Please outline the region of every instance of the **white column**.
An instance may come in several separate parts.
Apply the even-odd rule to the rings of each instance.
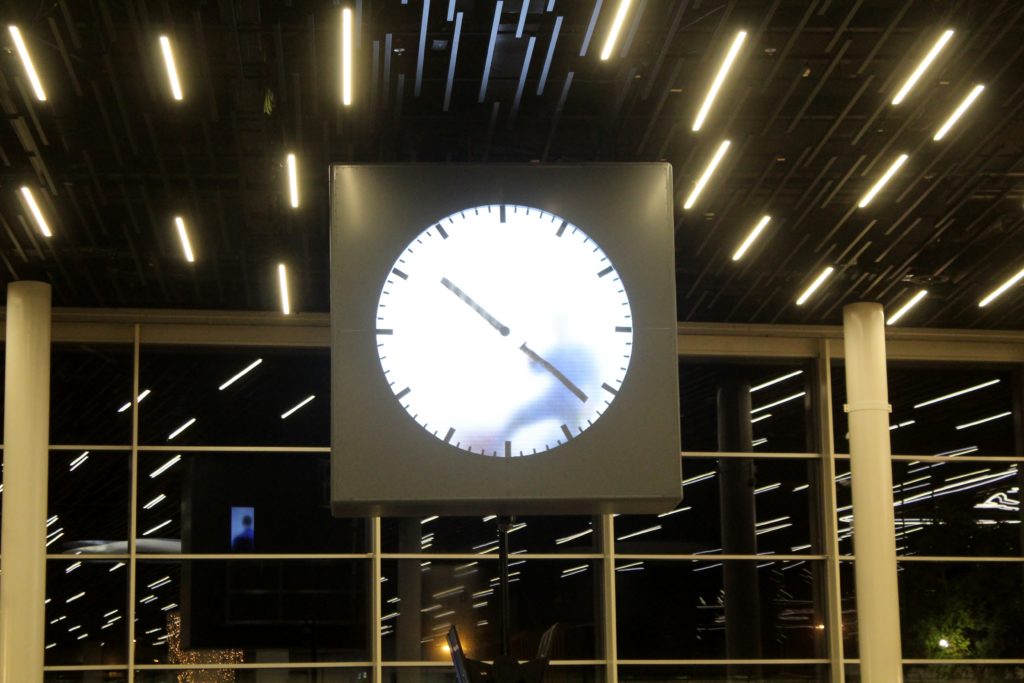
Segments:
[[[892,485],[889,415],[891,408],[888,401],[883,307],[875,303],[858,303],[844,306],[844,338],[849,429],[853,497],[855,569],[861,678],[862,683],[899,683],[903,681]]]
[[[6,314],[6,363],[4,415],[5,443],[3,480],[2,567],[0,574],[0,683],[41,683],[43,679],[46,562],[45,553],[48,465],[51,310],[51,287],[45,283],[20,281],[9,283]]]

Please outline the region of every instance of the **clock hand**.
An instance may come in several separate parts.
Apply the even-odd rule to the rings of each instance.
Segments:
[[[588,399],[587,395],[578,387],[564,374],[556,368],[549,362],[540,356],[524,343],[519,347],[530,359],[539,364],[561,382],[565,387],[582,401],[586,402]]]
[[[442,277],[441,283],[480,315],[503,336],[508,336],[510,332],[509,328],[501,323],[492,316],[462,290],[445,277]]]

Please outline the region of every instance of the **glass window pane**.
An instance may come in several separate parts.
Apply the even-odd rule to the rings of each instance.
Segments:
[[[131,345],[75,344],[53,344],[51,359],[50,444],[80,444],[127,445],[131,443],[131,410],[122,408],[131,398],[133,353]]]
[[[634,683],[661,683],[667,681],[691,681],[703,683],[710,683],[714,681],[750,681],[788,683],[811,681],[825,682],[829,680],[828,675],[829,667],[825,664],[743,665],[671,665],[667,666],[641,665],[619,665],[619,680]]]
[[[823,657],[827,642],[824,612],[824,562],[774,559],[766,557],[762,560],[698,561],[618,561],[616,571],[618,655],[623,659],[745,659],[778,658],[790,659]],[[726,609],[729,595],[737,595],[736,631],[727,631]]]
[[[818,552],[817,527],[818,506],[817,485],[819,464],[817,460],[791,460],[731,458],[683,458],[683,498],[676,510],[658,515],[620,515],[615,519],[616,549],[618,553],[672,553],[725,552],[729,554],[754,554],[760,552],[813,554]],[[748,540],[737,547],[723,549],[722,536],[723,513],[734,529],[747,529]],[[750,507],[744,508],[736,502],[743,496]],[[743,513],[743,509],[752,510],[754,514]]]
[[[999,563],[939,562],[901,562],[899,577],[901,622],[904,658],[946,658],[967,659],[1024,658],[1024,631],[1019,627],[1024,621],[1024,601],[1021,589],[1024,564],[1017,562]]]
[[[139,683],[218,683],[223,680],[233,683],[366,683],[371,678],[369,669],[358,667],[348,667],[326,668],[319,667],[312,669],[247,669],[243,668],[233,669],[203,670],[190,669],[178,671],[174,670],[135,670],[135,680]]]
[[[382,547],[385,552],[463,553],[497,552],[497,518],[492,515],[484,517],[438,517],[431,515],[417,518],[386,518],[382,520]],[[509,535],[510,552],[523,551],[527,552],[578,553],[600,552],[600,518],[577,515],[560,516],[516,517]]]
[[[765,362],[758,364],[720,363],[685,359],[680,361],[680,402],[683,451],[711,451],[732,450],[736,448],[722,448],[718,442],[718,390],[728,392],[730,385],[749,386],[754,452],[813,452],[813,430],[808,430],[810,395],[809,384],[813,378],[810,368],[801,364]]]
[[[139,443],[158,445],[208,445],[329,446],[329,394],[330,366],[329,351],[325,349],[297,349],[167,348],[143,346],[140,359],[140,392],[148,389],[152,392],[140,405]],[[229,382],[247,369],[245,374]]]
[[[127,663],[127,595],[128,571],[124,562],[115,560],[62,560],[47,560],[46,588],[47,592],[45,638],[46,642],[45,665],[113,665]]]
[[[920,681],[924,682],[939,681],[983,681],[987,683],[993,683],[1001,681],[1019,681],[1024,680],[1024,668],[1019,664],[949,664],[938,663],[924,665],[920,664],[904,666],[904,680],[909,681]]]
[[[1014,432],[1014,372],[1002,366],[978,364],[968,366],[961,364],[890,364],[888,371],[889,400],[893,407],[890,421],[892,454],[901,455],[1016,455],[1020,446]],[[845,365],[836,362],[832,368],[833,412],[835,447],[837,453],[849,453],[848,422],[843,406],[846,402]]]
[[[499,562],[467,556],[465,560],[387,560],[382,563],[382,634],[384,659],[392,661],[448,660],[450,655],[445,649],[445,635],[450,625],[456,624],[466,655],[474,659],[491,659],[500,653]],[[598,605],[600,593],[599,562],[583,560],[518,560],[513,557],[510,564],[510,622],[513,657],[525,659],[535,656],[542,634],[557,622],[560,626],[551,652],[554,659],[593,659],[599,657],[600,629]]]
[[[138,562],[136,600],[136,663],[266,662],[367,661],[369,657],[368,624],[369,562],[365,560],[195,560],[173,561],[142,560]]]
[[[139,454],[138,524],[140,553],[347,553],[367,551],[366,520],[359,518],[333,518],[330,511],[330,484],[329,453],[201,453],[145,452]]]
[[[99,671],[95,670],[73,671],[64,670],[54,671],[44,671],[43,678],[44,683],[94,683],[98,681],[108,682],[109,681],[122,681],[127,680],[127,669],[121,669],[119,670]],[[175,679],[174,683],[178,683]]]
[[[1021,531],[1020,492],[1024,477],[1016,463],[1002,465],[997,462],[923,462],[898,460],[892,463],[895,531],[899,555],[1019,556],[1021,551]],[[837,459],[836,464],[836,479],[840,548],[844,554],[852,554],[853,515],[852,502],[852,482],[849,459]]]
[[[130,452],[76,451],[51,451],[49,460],[47,553],[54,554],[128,553],[127,545],[130,504]]]
[[[454,668],[441,666],[421,667],[389,667],[385,665],[383,669],[383,677],[384,683],[456,683]],[[605,680],[604,666],[590,666],[562,665],[553,663],[544,671],[543,678],[544,683],[599,683]]]

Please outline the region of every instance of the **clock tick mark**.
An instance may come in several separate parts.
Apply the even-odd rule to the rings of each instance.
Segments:
[[[568,224],[567,221],[563,221],[558,229],[556,233],[556,236],[561,237],[565,230]]]
[[[399,269],[397,268],[393,268],[392,271],[394,274],[400,277],[404,280],[408,280],[408,275]]]
[[[392,335],[393,333],[393,329],[389,329],[377,328],[376,330],[376,334],[379,335]]]
[[[506,206],[501,204],[500,209],[500,220],[501,224],[506,222]]]
[[[614,395],[617,395],[618,391],[606,383],[604,383],[600,386],[604,389]]]
[[[632,331],[632,327],[628,326],[616,326],[615,329],[616,332],[625,333],[631,333]]]
[[[574,438],[570,430],[566,424],[562,424],[561,429],[564,435],[566,436],[567,440],[571,440]]]
[[[609,266],[602,270],[598,273],[598,277],[603,277],[613,271],[613,266]]]
[[[407,395],[412,390],[408,387],[405,388],[396,395],[396,399],[400,399]]]
[[[438,225],[437,223],[436,227],[439,233],[442,237],[443,239],[447,239],[448,238],[448,234],[439,223]]]
[[[445,443],[450,443],[450,441],[455,432],[454,428],[449,428],[444,439]]]
[[[511,442],[509,441],[505,441],[504,446],[504,451],[506,459],[511,457]]]

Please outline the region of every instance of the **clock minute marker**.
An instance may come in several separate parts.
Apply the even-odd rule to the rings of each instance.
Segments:
[[[609,266],[602,270],[598,273],[598,277],[603,277],[608,274],[612,272],[614,270],[612,266]]]
[[[393,268],[392,271],[394,274],[400,277],[404,280],[408,280],[408,275],[399,269],[397,268]]]
[[[455,428],[449,428],[444,438],[444,442],[449,443],[451,439],[455,432]]]
[[[447,239],[448,238],[448,234],[440,224],[438,224],[435,226],[439,233],[442,237],[443,239]]]
[[[397,393],[396,396],[397,399],[400,399],[407,395],[412,390],[408,387],[406,387],[406,388]]]
[[[570,430],[566,424],[562,424],[561,429],[566,438],[571,441],[574,438]]]
[[[568,224],[568,222],[567,221],[563,221],[560,226],[556,233],[556,237],[561,237],[565,230]]]
[[[632,332],[632,327],[628,326],[616,326],[615,329],[616,332],[628,333]]]
[[[478,304],[467,294],[445,277],[442,277],[441,283],[460,299],[468,305],[482,317],[503,336],[508,336],[510,332],[509,328],[501,323]]]
[[[614,395],[618,395],[618,390],[614,389],[613,387],[606,383],[602,383],[601,387],[607,391]]]
[[[563,373],[556,368],[549,362],[528,347],[524,342],[519,348],[532,360],[540,365],[549,372],[557,379],[571,392],[579,398],[582,402],[586,402],[588,399],[587,395],[577,386]]]

